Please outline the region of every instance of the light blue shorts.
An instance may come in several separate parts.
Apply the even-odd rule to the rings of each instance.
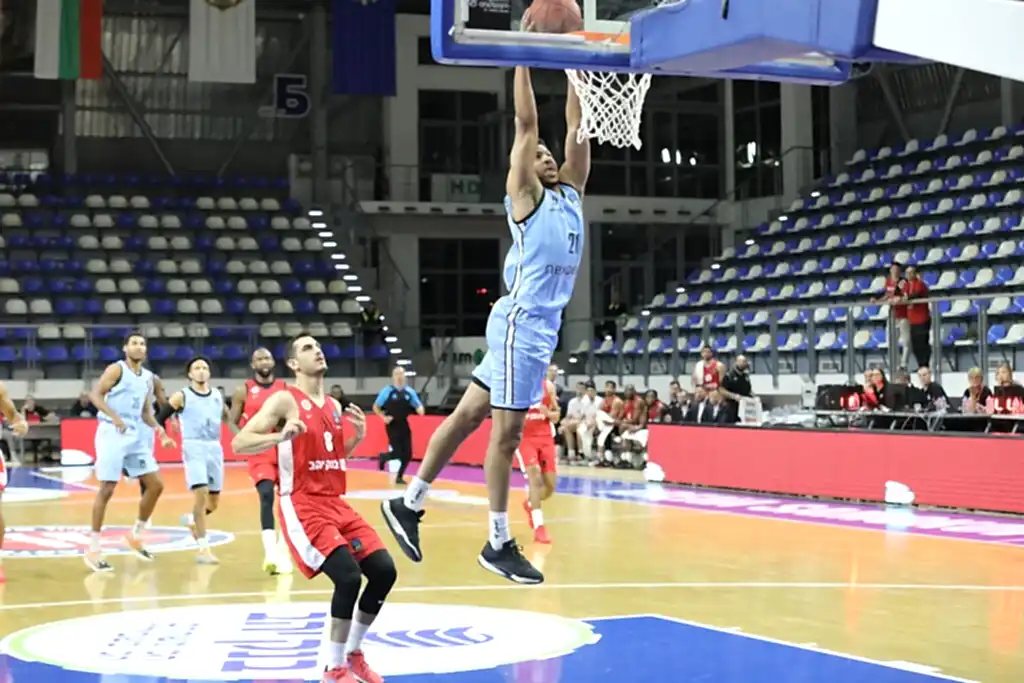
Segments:
[[[224,469],[224,458],[222,445],[217,441],[194,440],[184,440],[182,448],[186,482],[190,490],[204,486],[208,487],[210,493],[220,493],[223,487]]]
[[[155,458],[153,429],[130,423],[125,433],[119,433],[112,423],[101,420],[98,425],[95,437],[96,460],[94,466],[96,478],[102,482],[119,482],[122,476],[137,478],[147,474],[157,472],[159,468]]]
[[[556,345],[558,335],[545,321],[529,316],[523,311],[514,307],[506,315],[495,306],[488,320],[486,331],[488,350],[481,362],[473,372],[474,379],[490,392],[490,403],[493,408],[524,411],[541,400],[546,372]]]

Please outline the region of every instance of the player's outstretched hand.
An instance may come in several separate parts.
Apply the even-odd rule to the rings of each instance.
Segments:
[[[305,433],[306,427],[302,421],[295,419],[288,419],[280,433],[282,441],[287,441],[292,439],[300,434]]]
[[[345,410],[346,418],[361,434],[365,429],[366,419],[365,414],[359,407],[354,404],[349,404]]]

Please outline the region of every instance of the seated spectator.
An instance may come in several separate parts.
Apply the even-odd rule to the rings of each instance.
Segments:
[[[889,390],[889,383],[885,373],[881,368],[875,368],[871,370],[871,382],[868,393],[873,396],[873,400],[869,398],[868,401],[872,403],[875,409],[885,409],[888,405],[887,401]]]
[[[705,399],[691,406],[691,411],[689,415],[690,421],[697,424],[730,424],[729,420],[728,411],[724,405],[721,393],[717,389],[706,393]]]
[[[699,423],[698,417],[702,415],[703,410],[702,406],[705,407],[708,402],[708,396],[706,391],[701,386],[695,390],[693,398],[689,403],[683,421],[690,423]]]
[[[668,416],[665,404],[659,400],[657,390],[649,389],[646,393],[644,398],[647,409],[647,425],[656,424],[671,421],[666,419]]]
[[[82,392],[79,396],[77,401],[71,406],[67,414],[68,417],[77,418],[96,418],[98,414],[97,410],[90,400],[89,392]]]
[[[948,397],[944,389],[939,383],[934,381],[931,370],[927,367],[922,367],[918,369],[917,373],[924,399],[923,406],[926,411],[945,411],[949,405]]]
[[[597,395],[596,386],[592,381],[588,381],[585,386],[586,390],[586,395],[589,400],[581,403],[583,407],[582,415],[577,433],[577,443],[583,458],[588,461],[592,461],[595,436],[598,431],[598,417],[601,413],[602,399]]]
[[[613,456],[608,446],[608,442],[621,421],[625,405],[621,398],[617,394],[617,384],[613,381],[606,381],[604,391],[604,395],[600,400],[595,418],[596,432],[596,443],[597,451],[596,455],[591,452],[588,456],[588,460],[594,465],[613,460]]]
[[[662,420],[665,424],[672,423],[678,424],[684,422],[689,407],[690,397],[682,389],[679,381],[672,381],[669,386],[670,392],[667,403],[663,403]]]
[[[993,397],[990,412],[1000,414],[1020,414],[1024,409],[1024,388],[1014,380],[1012,369],[1009,364],[1004,362],[999,365],[996,370],[995,385],[992,391]]]
[[[732,367],[723,378],[721,387],[719,391],[723,398],[723,406],[726,412],[725,421],[735,423],[740,422],[740,399],[745,398],[752,398],[753,394],[751,382],[749,377],[750,369],[747,358],[740,354],[735,360]]]
[[[59,422],[58,416],[48,409],[39,405],[31,395],[25,398],[21,411],[29,425],[42,423],[53,424]],[[54,450],[54,442],[49,439],[34,439],[26,442],[27,450],[31,450],[34,458],[51,457]]]
[[[966,414],[982,414],[986,413],[986,406],[992,397],[992,392],[984,383],[984,374],[980,368],[975,367],[968,370],[968,386],[963,395],[963,401],[961,407],[961,411]]]

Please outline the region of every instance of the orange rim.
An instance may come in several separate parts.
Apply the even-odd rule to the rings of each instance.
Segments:
[[[609,33],[581,31],[577,31],[572,33],[583,37],[589,42],[613,42],[622,45],[629,45],[630,42],[628,33],[617,33],[615,34]]]

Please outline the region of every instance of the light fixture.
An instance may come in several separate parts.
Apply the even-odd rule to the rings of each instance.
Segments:
[[[367,295],[360,295],[355,297],[355,301],[359,302],[360,303],[365,303],[371,301],[371,297]]]
[[[355,281],[359,279],[357,274],[348,274],[343,276],[343,280],[348,281]]]
[[[398,337],[391,335],[393,336],[386,336],[384,340],[386,343],[390,344],[394,343],[398,341]]]
[[[335,248],[338,246],[336,242],[332,241],[323,241],[322,244],[324,248]]]
[[[324,230],[318,233],[318,236],[322,238],[330,238],[334,237],[333,232]]]
[[[331,254],[331,259],[336,260],[343,260],[346,258],[345,254],[338,252]]]
[[[745,240],[745,245],[750,246],[751,246],[755,244],[755,241],[752,239],[749,239]]]
[[[310,209],[308,212],[308,216],[313,217],[319,217],[323,216],[323,211],[319,209]]]
[[[677,286],[675,290],[677,294],[681,294],[686,292],[686,288],[682,286]]]

